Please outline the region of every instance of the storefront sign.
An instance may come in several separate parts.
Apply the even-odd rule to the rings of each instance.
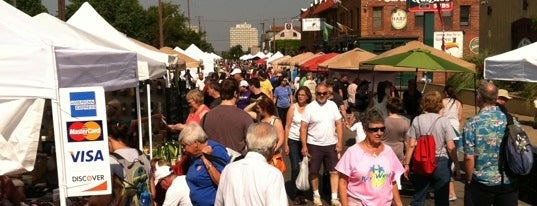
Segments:
[[[320,31],[321,29],[321,19],[319,18],[305,18],[303,19],[302,20],[302,31]]]
[[[463,32],[461,31],[447,31],[445,32],[434,32],[434,40],[433,44],[434,48],[436,48],[440,50],[442,50],[442,36],[444,36],[444,40],[445,52],[450,54],[456,57],[461,58],[463,57],[463,41]]]
[[[479,53],[479,37],[474,37],[469,43],[469,49],[472,53],[477,54]]]
[[[62,155],[65,166],[63,169],[67,188],[67,197],[111,194],[111,180],[107,131],[106,118],[106,110],[104,92],[103,87],[80,87],[78,88],[60,88],[60,103],[61,113],[60,117],[63,127],[61,136],[63,147]]]
[[[391,24],[394,29],[399,30],[405,28],[407,23],[407,13],[402,9],[396,9],[392,12],[391,19]]]
[[[407,7],[409,12],[438,12],[438,6],[442,12],[446,12],[454,10],[453,9],[453,2],[451,1],[427,1],[411,0],[407,0]]]

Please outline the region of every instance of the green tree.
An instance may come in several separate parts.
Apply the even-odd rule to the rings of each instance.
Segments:
[[[289,53],[293,52],[293,53],[300,48],[300,40],[276,40],[276,50],[281,52],[285,54],[289,54]]]
[[[41,13],[45,12],[49,13],[48,12],[47,8],[43,5],[42,6],[41,0],[22,0],[24,1],[19,0],[17,1],[16,2],[16,8],[31,16],[34,16]],[[6,0],[6,2],[12,5],[14,5],[14,0]]]
[[[237,59],[242,56],[244,55],[244,53],[241,45],[236,45],[232,47],[228,50],[228,51],[223,57],[227,59]]]

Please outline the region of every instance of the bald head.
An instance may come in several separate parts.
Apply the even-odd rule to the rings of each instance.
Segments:
[[[247,138],[246,136],[247,146],[249,151],[257,152],[268,158],[272,156],[274,147],[276,145],[278,138],[277,132],[273,126],[267,123],[255,123],[250,125],[247,132]]]
[[[492,82],[484,81],[481,85],[478,90],[478,95],[479,99],[485,106],[488,105],[494,105],[496,104],[496,100],[498,96],[498,90],[497,88]]]

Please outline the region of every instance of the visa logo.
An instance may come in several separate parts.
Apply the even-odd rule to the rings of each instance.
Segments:
[[[92,150],[88,150],[86,151],[75,151],[77,152],[70,151],[70,154],[72,158],[73,162],[89,162],[100,161],[104,161],[103,155],[101,150],[95,150],[97,151]]]

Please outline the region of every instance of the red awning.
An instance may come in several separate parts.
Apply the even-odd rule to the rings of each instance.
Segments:
[[[264,57],[266,58],[262,58],[255,61],[256,64],[264,64],[268,58],[269,57]]]
[[[314,16],[315,15],[325,11],[331,8],[335,8],[336,4],[335,5],[335,0],[327,0],[325,1],[324,1],[318,5],[317,5],[313,11]]]
[[[327,72],[328,70],[328,68],[322,68],[318,67],[318,63],[319,64],[338,55],[338,53],[331,53],[323,55],[311,59],[300,65],[300,69],[301,71],[314,72]]]

